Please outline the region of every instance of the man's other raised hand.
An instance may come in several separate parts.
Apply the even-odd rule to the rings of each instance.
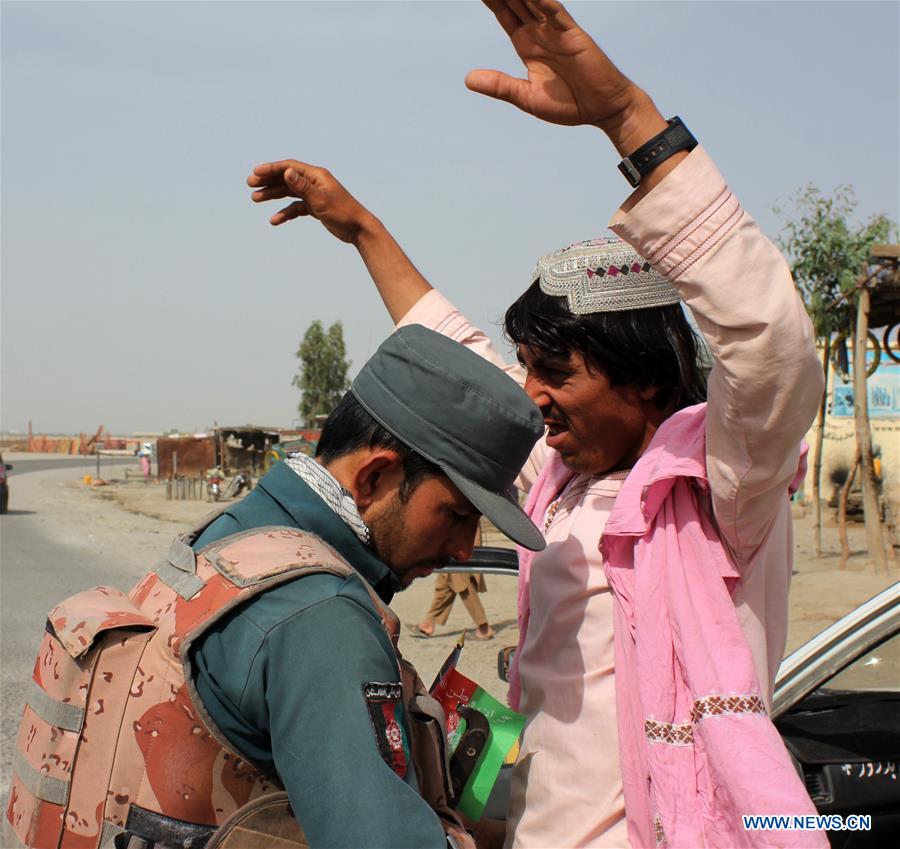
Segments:
[[[354,246],[360,254],[393,321],[398,322],[432,287],[418,271],[378,218],[361,205],[328,170],[292,159],[257,164],[246,182],[253,190],[251,198],[255,203],[292,198],[297,198],[270,217],[270,224],[277,226],[299,217],[309,216],[318,220],[335,237]]]
[[[320,221],[329,232],[342,241],[356,245],[363,230],[375,222],[374,218],[344,187],[328,170],[292,159],[286,159],[257,165],[247,180],[247,185],[256,190],[250,195],[253,202],[257,203],[288,198],[298,198],[270,217],[270,224],[277,226],[299,217],[310,216]]]

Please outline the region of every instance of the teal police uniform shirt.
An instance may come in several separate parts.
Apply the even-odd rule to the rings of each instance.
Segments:
[[[234,748],[256,764],[280,777],[311,847],[447,847],[439,819],[418,794],[414,765],[401,757],[390,766],[379,735],[385,734],[382,707],[365,698],[367,684],[399,684],[400,675],[395,653],[367,591],[359,578],[317,573],[282,585],[260,595],[212,627],[193,650],[196,688],[207,711]],[[284,463],[277,463],[252,492],[214,521],[194,543],[195,550],[233,533],[271,525],[285,525],[312,532],[332,545],[373,587],[387,604],[400,585],[395,576],[305,482]],[[396,709],[407,753],[408,731],[401,707]]]

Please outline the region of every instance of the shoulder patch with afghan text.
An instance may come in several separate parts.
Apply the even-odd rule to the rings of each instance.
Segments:
[[[403,720],[402,687],[400,683],[367,682],[363,686],[363,693],[372,724],[379,752],[384,761],[402,778],[406,775],[410,760],[410,748]]]

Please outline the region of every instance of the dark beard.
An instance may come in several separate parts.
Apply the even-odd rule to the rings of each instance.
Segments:
[[[400,567],[394,562],[397,551],[395,541],[402,539],[406,528],[405,516],[406,510],[404,503],[399,498],[379,517],[367,522],[370,529],[371,547],[376,555],[397,577],[401,584],[401,589],[406,589],[412,582],[416,576],[408,574],[417,569],[439,568],[447,563],[443,560],[415,560]]]
[[[394,572],[398,574],[392,562],[392,556],[394,549],[392,543],[402,532],[404,525],[404,508],[398,499],[383,515],[368,522],[370,534],[371,546],[377,557]]]

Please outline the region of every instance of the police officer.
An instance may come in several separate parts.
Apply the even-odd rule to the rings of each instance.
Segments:
[[[364,367],[325,424],[315,459],[299,453],[276,465],[244,500],[231,506],[193,542],[195,551],[236,532],[273,525],[297,527],[327,541],[359,573],[349,578],[317,573],[269,590],[210,627],[193,651],[196,689],[211,719],[240,754],[280,779],[311,846],[445,846],[445,836],[439,820],[418,794],[416,772],[412,765],[396,654],[363,581],[387,604],[395,593],[453,558],[464,561],[470,556],[480,515],[485,515],[513,540],[533,549],[543,548],[543,540],[510,493],[513,480],[543,428],[538,410],[508,376],[455,342],[415,324],[393,334]]]
[[[174,540],[168,552],[127,595],[111,587],[96,587],[61,601],[48,616],[17,740],[11,794],[0,829],[3,846],[75,845],[124,849],[180,849],[272,847],[415,847],[474,846],[453,808],[442,710],[395,647],[400,624],[387,605],[395,592],[450,560],[470,557],[480,514],[524,547],[543,548],[543,537],[520,508],[510,486],[542,430],[540,412],[510,377],[451,339],[415,324],[395,332],[366,364],[324,427],[316,459],[297,454],[276,465],[251,494],[218,517]]]

